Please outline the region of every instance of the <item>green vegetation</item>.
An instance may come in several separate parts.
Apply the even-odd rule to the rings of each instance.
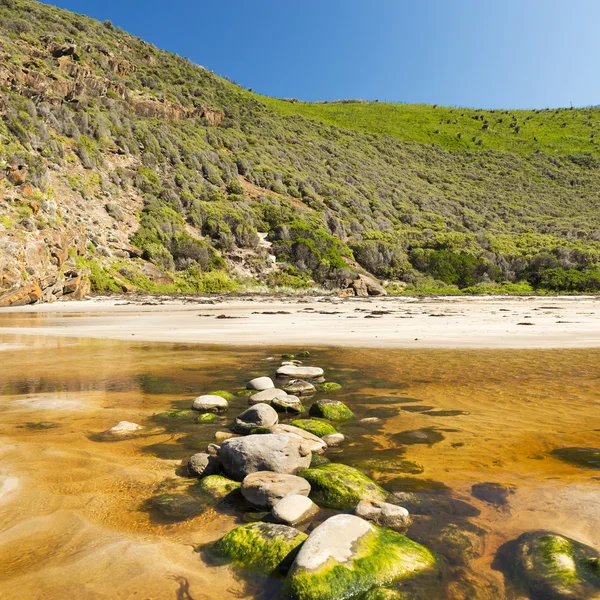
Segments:
[[[311,485],[310,497],[314,502],[323,507],[344,510],[354,509],[359,502],[366,499],[385,501],[388,495],[386,491],[375,483],[362,472],[350,466],[336,463],[330,463],[299,471],[298,475],[308,480]]]
[[[298,419],[291,422],[291,425],[309,432],[318,437],[322,437],[331,434],[337,433],[334,427],[328,422],[317,419]]]
[[[327,560],[314,571],[294,566],[290,572],[284,586],[284,597],[296,600],[335,600],[339,598],[354,598],[374,587],[413,578],[423,573],[434,572],[438,566],[437,558],[430,550],[405,536],[388,529],[373,527],[373,530],[366,533],[352,547],[352,560],[341,563],[334,559]],[[397,598],[402,596],[387,595],[371,596],[375,598]]]
[[[310,406],[309,415],[312,417],[323,418],[332,421],[340,421],[350,419],[354,417],[354,413],[341,401],[323,400],[319,400]]]
[[[307,535],[289,527],[264,523],[251,523],[233,529],[210,547],[210,553],[216,556],[227,560],[240,567],[267,574],[274,573],[281,569],[282,564],[298,546],[306,540]]]
[[[166,293],[226,293],[245,289],[251,281],[254,289],[303,290],[343,287],[362,270],[387,280],[390,293],[456,294],[467,293],[597,293],[600,286],[600,152],[595,140],[600,121],[600,108],[517,111],[492,111],[359,101],[311,104],[259,97],[183,58],[161,50],[112,26],[30,0],[0,1],[2,67],[0,89],[4,100],[0,125],[0,161],[27,165],[32,186],[46,189],[50,161],[69,187],[83,198],[110,196],[114,216],[116,199],[126,194],[139,194],[145,202],[132,243],[168,277],[156,279],[145,273],[141,259],[109,260],[90,251],[86,256],[94,291],[117,292],[127,283],[142,291]],[[85,86],[74,86],[80,73],[86,73]],[[260,241],[259,232],[272,244],[268,250]],[[275,254],[277,269],[273,269],[269,254]]]

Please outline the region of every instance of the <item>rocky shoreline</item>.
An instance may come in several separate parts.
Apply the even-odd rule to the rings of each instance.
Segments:
[[[192,518],[211,508],[233,512],[242,523],[220,538],[198,550],[209,565],[231,564],[245,577],[263,576],[280,582],[280,597],[292,600],[402,600],[446,597],[451,585],[453,598],[499,598],[502,591],[476,590],[469,578],[469,563],[479,555],[485,533],[468,521],[480,511],[447,491],[440,495],[423,490],[386,489],[356,468],[343,463],[343,448],[347,440],[341,431],[356,418],[351,408],[341,401],[323,397],[340,389],[339,384],[326,380],[324,368],[310,365],[310,352],[282,355],[280,365],[274,367],[274,376],[256,377],[235,393],[220,390],[200,395],[192,402],[191,411],[171,411],[170,418],[192,418],[200,425],[228,415],[230,402],[247,396],[248,408],[233,418],[228,430],[215,431],[215,442],[188,458],[178,473],[186,483],[173,492],[159,494],[150,499],[148,508],[175,522]],[[593,549],[556,532],[528,531],[499,550],[494,567],[504,573],[508,587],[534,600],[594,600],[600,592],[600,555]],[[472,496],[502,510],[515,490],[490,482],[473,485]],[[144,426],[122,421],[104,434],[104,438],[117,440],[144,433]],[[377,417],[358,419],[363,427],[381,420]]]

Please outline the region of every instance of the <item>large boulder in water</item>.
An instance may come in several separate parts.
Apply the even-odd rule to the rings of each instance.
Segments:
[[[301,428],[286,424],[282,424],[280,423],[271,428],[271,433],[282,433],[297,437],[305,441],[308,445],[311,451],[316,454],[323,454],[327,448],[327,445],[325,441],[311,433]]]
[[[307,536],[294,528],[279,524],[259,522],[239,526],[228,533],[209,547],[209,554],[228,561],[239,567],[266,574],[273,574],[286,568],[292,560],[295,549],[306,540]]]
[[[228,407],[228,402],[220,396],[207,394],[209,395],[202,395],[198,397],[193,401],[192,408],[193,409],[201,413],[221,413],[226,411]]]
[[[273,382],[271,378],[267,377],[259,377],[253,379],[249,381],[246,387],[249,390],[254,390],[259,391],[269,389],[275,387]]]
[[[338,400],[323,399],[317,401],[310,407],[309,414],[312,417],[322,418],[334,421],[338,421],[350,419],[354,417],[354,413],[342,402]]]
[[[261,403],[269,403],[278,398],[285,397],[289,394],[283,390],[275,388],[271,388],[264,390],[260,391],[249,397],[248,404],[253,405]]]
[[[310,464],[312,454],[309,445],[298,437],[285,434],[258,434],[226,440],[222,443],[218,457],[226,474],[236,480],[242,481],[248,474],[260,471],[270,471],[295,474],[298,470],[307,468]]]
[[[546,531],[536,531],[523,534],[516,541],[509,544],[510,548],[503,548],[507,556],[508,577],[519,587],[524,588],[531,596],[532,600],[597,600],[600,596],[600,557],[597,551],[590,547],[567,537]]]
[[[235,432],[242,434],[249,434],[253,429],[262,428],[270,428],[278,423],[278,414],[270,405],[263,403],[259,403],[249,408],[240,414],[234,421],[233,428]]]
[[[431,551],[403,535],[393,531],[376,527],[355,515],[339,514],[328,519],[313,531],[300,549],[289,572],[284,585],[284,594],[294,600],[336,600],[358,596],[375,587],[397,581],[407,580],[427,571],[434,571],[437,567],[437,559]]]
[[[359,470],[347,465],[334,463],[330,463],[299,471],[298,475],[306,479],[311,484],[311,492],[310,496],[319,506],[341,510],[354,509],[361,500],[367,500],[384,502],[388,496],[387,492]]]

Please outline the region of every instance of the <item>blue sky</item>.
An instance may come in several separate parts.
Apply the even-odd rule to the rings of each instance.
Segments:
[[[519,108],[600,105],[600,80],[597,66],[600,62],[600,2],[596,0],[228,0],[170,0],[55,0],[49,3],[100,19],[110,19],[116,25],[160,47],[177,53],[262,94],[280,97],[294,97],[309,101],[348,98],[378,99],[382,101],[441,104],[487,108]]]

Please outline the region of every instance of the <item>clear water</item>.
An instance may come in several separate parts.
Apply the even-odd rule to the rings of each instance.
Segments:
[[[0,335],[0,597],[9,599],[116,598],[187,599],[278,598],[278,582],[243,576],[226,566],[206,565],[198,549],[246,519],[237,510],[209,508],[198,517],[178,522],[162,518],[148,508],[148,499],[160,491],[185,488],[189,480],[179,476],[181,460],[204,448],[247,404],[243,396],[231,403],[229,414],[208,425],[156,415],[171,409],[187,409],[195,395],[217,389],[237,391],[253,376],[272,374],[281,353],[299,349],[286,347],[266,349],[137,343]],[[498,547],[526,531],[543,528],[563,533],[598,548],[600,543],[599,463],[580,461],[579,453],[562,448],[600,448],[600,350],[455,351],[372,350],[311,348],[310,363],[324,367],[328,379],[344,386],[334,397],[348,403],[357,418],[339,429],[348,437],[345,446],[331,451],[328,458],[360,467],[390,491],[411,491],[430,502],[409,531],[409,536],[434,548],[445,558],[445,578],[414,590],[415,598],[524,598],[506,586],[494,560]],[[142,434],[110,443],[101,433],[123,419],[144,425]],[[503,484],[505,492],[489,487],[471,488],[482,483]],[[380,422],[360,424],[364,417],[378,417]]]

